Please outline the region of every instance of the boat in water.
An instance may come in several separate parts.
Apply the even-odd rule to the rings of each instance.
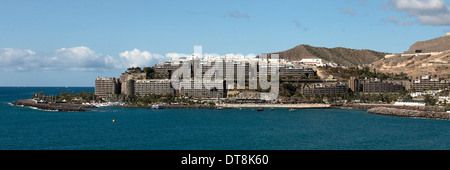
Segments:
[[[222,106],[218,106],[217,105],[216,110],[223,110],[225,108]]]
[[[258,108],[257,111],[264,111],[264,109],[262,108]]]

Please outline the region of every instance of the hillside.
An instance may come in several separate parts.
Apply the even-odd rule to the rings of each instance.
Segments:
[[[420,41],[413,44],[408,51],[407,51],[404,53],[411,54],[412,54],[419,51],[423,53],[436,52],[440,52],[448,50],[450,50],[450,36],[444,36],[425,41]]]
[[[413,44],[408,51],[405,51],[405,54],[395,54],[391,55],[387,58],[382,59],[373,63],[370,67],[377,69],[379,71],[387,73],[399,73],[403,72],[414,78],[419,77],[423,75],[436,75],[440,77],[446,78],[450,78],[450,36],[444,36],[425,41],[420,41]]]
[[[412,54],[408,55],[398,55],[380,60],[373,63],[370,67],[374,68],[381,72],[388,73],[394,73],[398,74],[402,72],[407,74],[413,78],[419,77],[423,75],[436,75],[443,78],[450,78],[450,51],[449,51],[438,54],[429,55],[423,54],[417,56]]]
[[[281,59],[287,59],[292,61],[295,60],[300,60],[304,58],[319,58],[329,62],[334,62],[341,65],[345,66],[352,67],[364,64],[370,64],[378,60],[383,58],[387,53],[373,51],[371,50],[360,50],[344,48],[341,47],[335,48],[315,47],[307,45],[300,45],[285,51],[280,52],[276,53],[279,54]]]

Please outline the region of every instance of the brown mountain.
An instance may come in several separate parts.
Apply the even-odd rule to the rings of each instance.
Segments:
[[[434,75],[445,78],[450,78],[450,36],[443,36],[435,39],[424,41],[420,41],[413,44],[408,51],[403,54],[393,54],[373,63],[371,67],[376,69],[382,72],[389,73],[399,73],[403,72],[414,78],[419,77],[423,75]]]
[[[371,50],[362,50],[343,48],[341,47],[335,48],[315,47],[308,45],[300,45],[291,49],[284,51],[278,53],[281,59],[287,59],[291,61],[304,59],[305,58],[319,58],[329,62],[333,62],[345,66],[352,67],[364,64],[370,64],[374,62],[383,58],[388,53],[379,52]]]
[[[440,52],[448,50],[450,50],[450,35],[446,35],[446,36],[439,37],[437,38],[425,41],[420,41],[413,44],[408,51],[404,52],[406,53],[411,54],[418,52],[423,53],[436,52]]]
[[[434,54],[406,54],[400,55],[400,54],[374,62],[370,67],[374,68],[381,72],[388,73],[394,73],[398,74],[402,72],[408,74],[411,78],[415,78],[424,75],[435,75],[439,77],[446,78],[450,78],[450,51]]]

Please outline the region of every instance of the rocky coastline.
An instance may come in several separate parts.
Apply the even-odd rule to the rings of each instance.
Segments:
[[[335,104],[331,106],[331,108],[342,109],[350,109],[365,110],[369,110],[369,109],[382,107],[387,108],[403,109],[410,110],[424,111],[435,112],[446,112],[446,110],[444,107],[434,106],[407,106],[388,104],[358,104],[352,103],[354,104],[349,103],[347,104]]]
[[[34,100],[30,99],[22,99],[12,103],[10,104],[17,106],[34,107],[40,110],[49,111],[53,111],[72,112],[81,112],[88,111],[84,108],[93,108],[94,106],[78,104],[62,103],[39,103]]]
[[[367,113],[384,115],[389,116],[407,117],[414,118],[420,118],[437,119],[450,120],[450,114],[445,111],[446,109],[442,107],[420,106],[401,106],[386,104],[340,104],[338,105],[335,104],[331,105],[326,105],[318,107],[318,105],[303,105],[295,106],[301,108],[323,108],[346,109],[352,109],[367,110]],[[93,108],[96,106],[90,105],[77,104],[65,103],[39,103],[34,100],[30,99],[22,99],[10,104],[17,106],[34,107],[40,110],[49,111],[76,112],[82,112],[89,111],[84,108]],[[194,105],[182,105],[178,104],[170,105],[166,104],[163,108],[191,109],[216,109],[218,106],[214,105],[203,105],[198,104]],[[221,108],[225,108],[229,109],[233,108],[250,107],[260,107],[264,106],[269,107],[276,107],[271,105],[230,105],[224,104],[219,106]],[[293,106],[289,105],[277,105],[277,108],[294,108]],[[138,107],[136,106],[118,106],[121,107]],[[151,108],[147,106],[141,108]]]
[[[382,107],[378,107],[376,108],[372,108],[367,111],[367,113],[384,115],[391,116],[405,117],[418,118],[437,119],[450,120],[450,113],[444,112],[427,111],[413,110],[402,109],[392,108]]]

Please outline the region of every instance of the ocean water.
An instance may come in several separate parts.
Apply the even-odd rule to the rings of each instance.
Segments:
[[[175,109],[153,110],[138,108],[120,108],[116,107],[92,109],[92,111],[79,113],[75,112],[49,112],[14,106],[7,104],[18,99],[30,97],[33,93],[43,91],[47,94],[57,94],[62,90],[71,92],[88,91],[92,92],[95,88],[35,87],[0,87],[0,150],[87,150],[228,150],[381,150],[450,150],[450,121],[393,117],[369,114],[361,110],[348,110],[326,109],[319,110],[309,109],[290,112],[285,109],[267,110],[260,112],[250,109],[210,110],[188,109]]]

